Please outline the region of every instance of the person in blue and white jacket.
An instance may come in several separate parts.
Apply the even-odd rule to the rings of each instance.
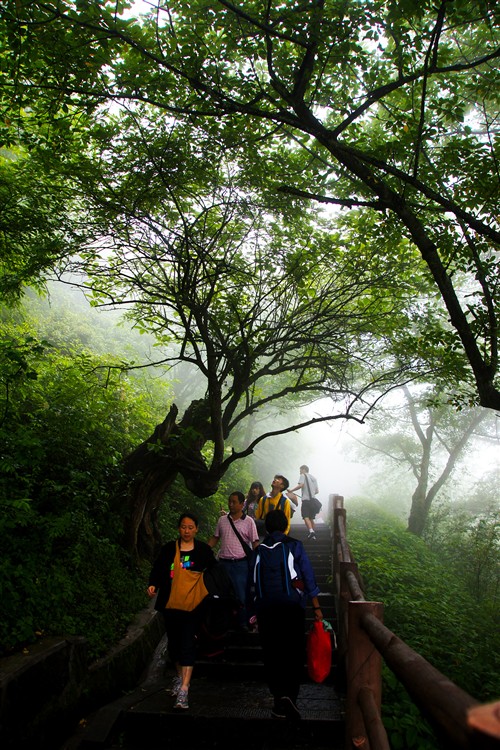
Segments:
[[[300,682],[304,664],[306,631],[305,627],[305,608],[310,599],[316,621],[324,618],[317,598],[320,590],[316,582],[313,569],[302,542],[287,535],[288,518],[282,510],[277,509],[268,512],[265,518],[267,535],[262,542],[254,551],[250,566],[248,607],[256,613],[264,664],[266,681],[274,700],[271,716],[278,719],[300,719],[300,713],[296,703],[300,688]]]

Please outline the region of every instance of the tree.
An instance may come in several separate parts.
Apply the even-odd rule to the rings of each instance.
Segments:
[[[400,10],[400,6],[317,4],[262,9],[258,3],[238,6],[220,2],[163,5],[140,23],[124,17],[126,5],[86,2],[10,4],[1,22],[14,54],[2,60],[12,79],[0,90],[19,141],[76,191],[70,204],[71,227],[81,246],[78,270],[85,268],[97,303],[133,307],[134,319],[163,343],[179,345],[164,361],[183,360],[202,372],[207,387],[178,426],[173,412],[141,449],[152,464],[133,487],[130,541],[148,548],[160,497],[179,468],[198,495],[210,493],[231,462],[249,453],[272,429],[245,444],[228,446],[245,418],[292,397],[299,403],[330,393],[335,405],[329,418],[364,419],[380,393],[441,359],[441,378],[453,379],[457,397],[471,396],[471,381],[482,404],[497,409],[497,259],[492,248],[497,241],[495,157],[489,112],[495,97],[494,7],[471,17],[466,3],[442,3],[437,13],[428,2]],[[355,217],[327,235],[319,218],[309,213],[312,201],[355,210]],[[477,135],[459,121],[464,95],[485,132]],[[434,317],[421,315],[430,283],[443,300]],[[119,102],[125,114],[106,113],[105,107]],[[412,309],[407,303],[415,289],[423,296]],[[354,249],[348,241],[355,231],[359,237]]]
[[[407,530],[421,537],[424,533],[433,502],[452,475],[470,442],[474,437],[495,440],[487,434],[481,434],[480,425],[491,416],[489,411],[479,408],[465,409],[461,412],[455,411],[440,397],[427,392],[412,393],[407,386],[402,386],[405,399],[404,411],[400,406],[386,411],[380,410],[379,417],[375,416],[371,424],[371,439],[362,441],[362,445],[375,452],[380,459],[380,455],[398,465],[399,469],[408,468],[417,482],[412,494]]]
[[[468,497],[452,506],[449,502],[439,502],[432,508],[425,534],[425,540],[432,549],[440,554],[441,559],[450,561],[460,578],[467,586],[473,597],[496,616],[500,597],[500,516],[497,499],[500,477],[498,470],[487,473],[478,485],[472,499]]]
[[[163,497],[179,471],[192,491],[200,497],[212,494],[231,463],[249,455],[261,441],[325,419],[364,419],[374,401],[405,374],[385,349],[396,320],[405,315],[403,294],[398,308],[385,295],[394,284],[393,265],[368,262],[331,244],[331,238],[318,223],[301,216],[287,216],[287,222],[261,213],[260,206],[231,185],[231,164],[213,160],[209,168],[184,152],[200,148],[196,139],[148,119],[145,111],[139,119],[134,114],[82,169],[87,177],[99,163],[99,179],[79,189],[86,206],[85,223],[91,242],[63,268],[72,275],[84,271],[96,304],[125,308],[135,324],[152,333],[167,351],[157,361],[169,366],[180,363],[198,374],[199,391],[178,424],[176,407],[127,461],[126,470],[132,479],[128,536],[131,548],[141,555],[151,555],[157,542],[156,517]],[[246,440],[244,424],[259,412],[275,414],[291,404],[307,403],[327,394],[332,398],[332,414],[278,427],[272,423]],[[170,146],[169,159],[159,159],[162,141]],[[206,152],[196,158],[205,165]],[[202,454],[208,442],[212,449]]]
[[[408,530],[420,536],[423,532],[433,500],[450,476],[467,443],[487,414],[484,410],[480,409],[473,410],[466,419],[452,426],[451,434],[444,436],[440,431],[433,408],[427,410],[428,420],[425,430],[419,419],[415,402],[412,398],[408,388],[404,387],[405,395],[409,408],[412,424],[421,446],[421,458],[418,464],[412,463],[412,470],[417,479],[417,485],[413,494],[410,514],[408,522]],[[429,488],[429,473],[433,448],[433,442],[437,442],[440,447],[445,449],[448,457],[441,471]]]
[[[442,2],[369,3],[316,2],[309,5],[211,2],[160,4],[139,22],[126,17],[127,4],[80,2],[10,3],[3,23],[14,50],[13,87],[3,86],[3,95],[45,118],[51,112],[88,111],[109,102],[145,103],[177,120],[193,122],[232,149],[234,160],[247,166],[246,179],[270,198],[279,188],[284,194],[376,215],[374,230],[378,238],[398,232],[420,252],[420,262],[441,301],[439,328],[416,330],[410,340],[413,354],[423,358],[430,347],[453,352],[463,360],[460,384],[447,372],[461,397],[475,398],[485,407],[500,409],[498,378],[498,157],[495,141],[496,108],[498,103],[498,8],[496,3]]]

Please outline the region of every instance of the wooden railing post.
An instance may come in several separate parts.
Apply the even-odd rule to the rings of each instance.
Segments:
[[[336,600],[337,610],[337,650],[339,663],[345,666],[347,658],[347,645],[349,629],[348,621],[349,607],[349,602],[356,599],[352,592],[347,576],[347,572],[352,572],[357,580],[358,572],[356,563],[341,561],[339,565],[339,575],[336,584],[336,588],[337,596]]]
[[[346,748],[360,747],[369,748],[368,733],[360,703],[360,690],[367,689],[373,694],[373,703],[380,715],[381,701],[381,675],[382,657],[373,643],[361,625],[361,618],[369,612],[380,620],[383,620],[383,604],[379,602],[350,601],[348,605],[348,637],[347,660],[346,735]]]
[[[346,513],[345,509],[336,509],[334,513],[333,524],[333,563],[335,576],[338,576],[340,562],[345,559],[342,553],[343,548],[342,543],[342,532],[345,528]]]
[[[339,509],[344,508],[344,496],[340,495],[334,493],[329,495],[329,513],[332,518],[335,510]]]
[[[340,512],[344,517],[344,526],[345,524],[345,511],[343,505],[344,498],[342,496],[334,494],[329,494],[329,512],[328,516],[333,538],[333,545],[334,551],[337,547],[339,533],[338,522],[338,516]]]

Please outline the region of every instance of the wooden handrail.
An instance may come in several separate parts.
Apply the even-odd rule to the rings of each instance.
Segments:
[[[351,600],[358,601],[364,601],[364,595],[355,573],[351,570],[347,570],[345,574],[346,578],[351,594]]]
[[[421,712],[431,723],[444,747],[465,750],[500,750],[500,702],[484,706],[441,673],[383,624],[383,603],[365,601],[361,577],[351,554],[347,539],[344,497],[337,495],[330,495],[330,515],[333,547],[332,576],[336,584],[339,664],[345,668],[347,683],[346,714],[346,748],[363,747],[372,750],[389,750],[388,740],[381,718],[381,664],[383,660],[403,685]]]
[[[467,711],[479,703],[435,668],[420,655],[399,638],[374,616],[368,612],[360,617],[361,624],[387,665],[405,687],[417,706],[443,738],[444,742],[454,748],[467,748],[478,747],[473,742],[473,733],[467,725]]]

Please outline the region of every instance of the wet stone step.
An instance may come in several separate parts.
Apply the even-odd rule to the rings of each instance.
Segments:
[[[182,750],[338,750],[345,749],[344,688],[336,666],[337,654],[332,653],[332,672],[324,683],[316,684],[309,680],[304,656],[304,671],[298,705],[302,717],[299,723],[271,718],[272,700],[264,680],[262,657],[258,633],[231,632],[222,639],[201,643],[189,695],[189,711],[174,710],[174,698],[168,693],[174,671],[167,663],[166,647],[159,646],[147,679],[131,693],[104,707],[94,716],[74,747],[67,746],[64,750],[105,748],[112,750],[167,750],[178,747]],[[328,526],[317,524],[317,541],[306,540],[307,531],[300,519],[292,526],[291,535],[302,540],[312,563],[321,592],[319,599],[324,615],[335,628],[336,619],[331,572],[331,535]],[[306,631],[313,621],[313,612],[308,605],[306,612]]]
[[[258,682],[246,681],[223,682],[205,677],[199,677],[193,681],[190,691],[190,708],[186,713],[173,709],[174,699],[167,693],[168,683],[163,683],[154,693],[150,693],[129,707],[122,726],[122,736],[126,743],[123,747],[140,748],[147,728],[148,743],[154,743],[168,737],[169,743],[179,742],[184,748],[186,739],[194,743],[191,747],[230,749],[295,747],[299,748],[336,747],[334,738],[343,739],[344,723],[342,701],[331,684],[302,684],[298,704],[303,719],[295,725],[270,718],[272,702],[267,688]]]

